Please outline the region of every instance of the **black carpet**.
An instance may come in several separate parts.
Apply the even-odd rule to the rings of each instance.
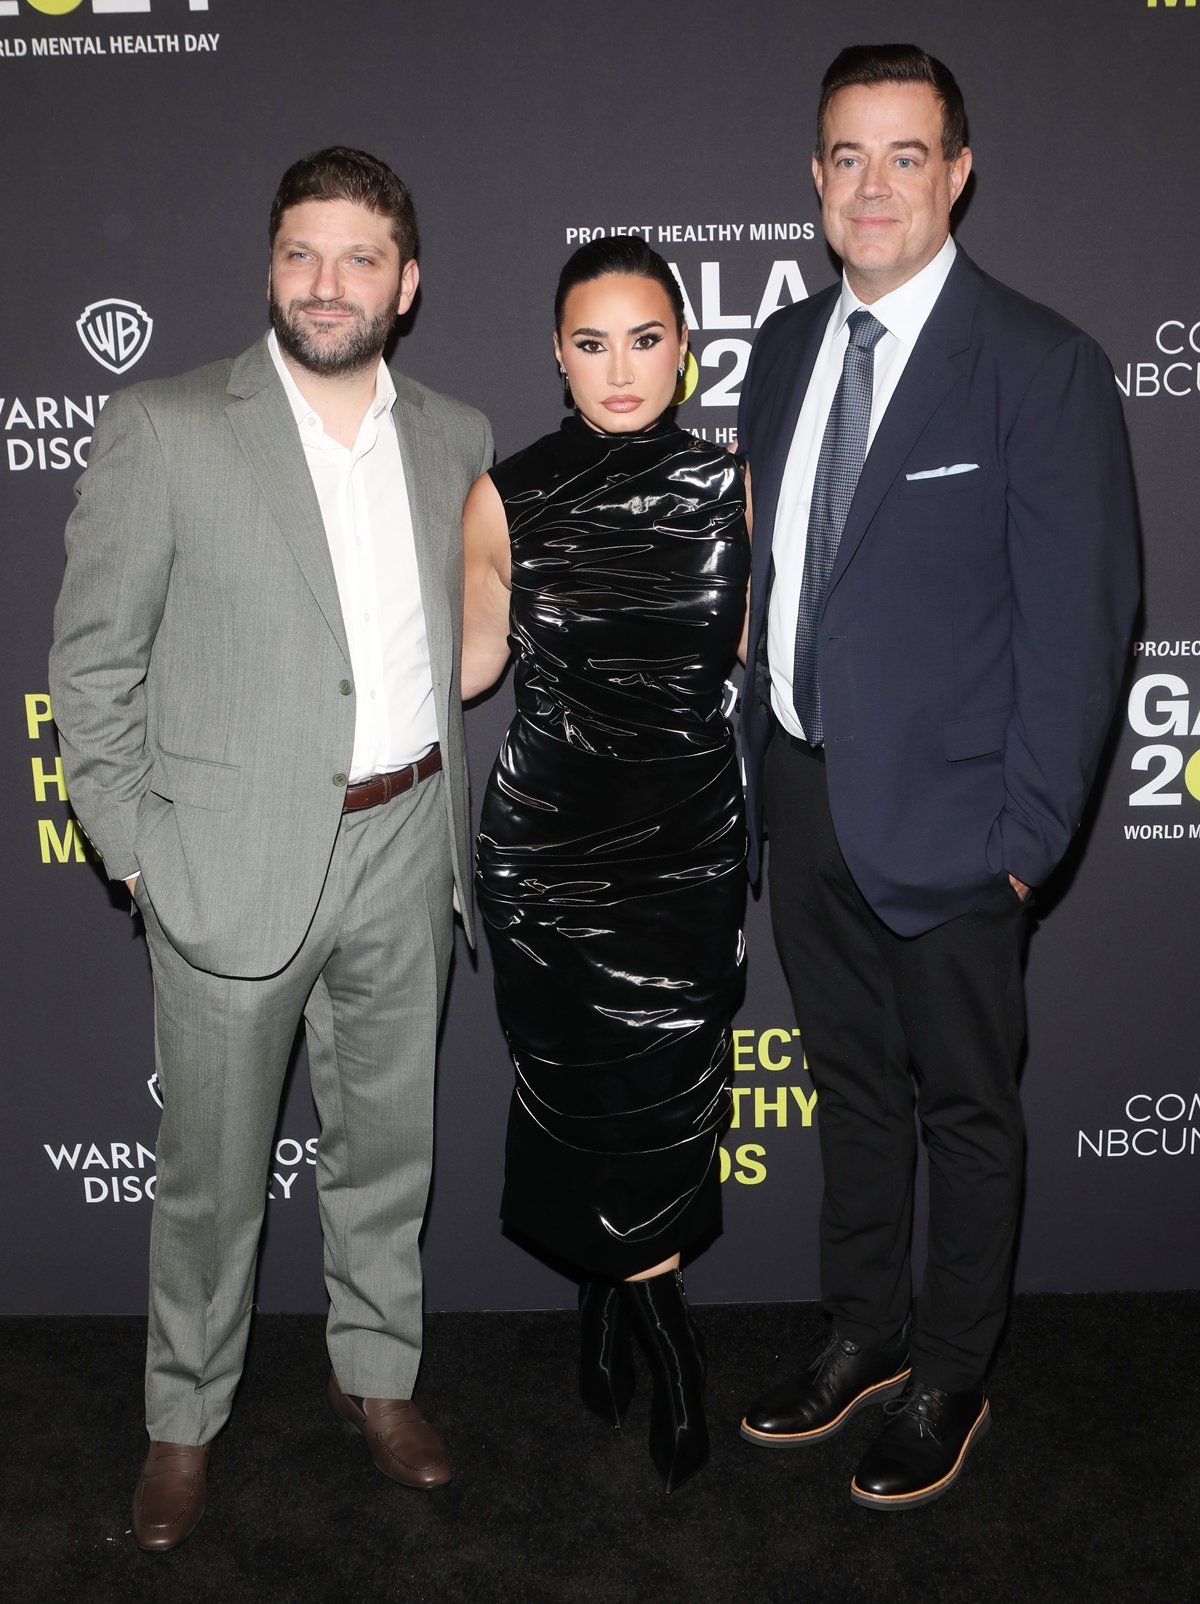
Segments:
[[[139,1420],[144,1322],[132,1319],[13,1319],[0,1323],[0,1488],[0,1597],[13,1600],[345,1601],[663,1601],[889,1601],[1075,1600],[1177,1604],[1200,1598],[1200,1293],[1020,1297],[991,1384],[993,1424],[949,1496],[923,1510],[891,1515],[861,1510],[848,1500],[849,1476],[881,1416],[867,1410],[823,1446],[791,1451],[753,1449],[737,1437],[739,1414],[818,1328],[812,1305],[718,1306],[699,1311],[710,1351],[711,1464],[673,1496],[663,1495],[646,1453],[647,1388],[643,1381],[627,1428],[615,1435],[587,1414],[573,1392],[575,1317],[563,1313],[431,1315],[418,1398],[447,1434],[458,1472],[451,1487],[430,1495],[395,1487],[370,1467],[364,1443],[327,1411],[322,1321],[308,1316],[259,1317],[233,1419],[214,1445],[207,1514],[191,1540],[169,1556],[142,1556],[128,1534],[128,1502],[146,1444]]]

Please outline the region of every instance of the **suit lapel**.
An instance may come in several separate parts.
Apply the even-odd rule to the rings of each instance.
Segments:
[[[444,689],[450,683],[455,629],[446,604],[445,547],[443,532],[448,525],[444,507],[439,506],[440,489],[453,481],[443,435],[429,423],[422,392],[402,375],[393,373],[397,396],[392,416],[398,435],[411,516],[420,589],[440,724],[445,714]]]
[[[292,412],[263,339],[236,360],[227,389],[232,398],[226,407],[226,416],[282,537],[288,545],[347,663],[349,654],[337,587],[322,516]]]
[[[959,248],[952,270],[923,328],[867,454],[834,561],[827,592],[831,592],[845,572],[881,504],[908,459],[918,437],[957,379],[964,353],[969,349],[974,315],[982,285],[982,275]]]

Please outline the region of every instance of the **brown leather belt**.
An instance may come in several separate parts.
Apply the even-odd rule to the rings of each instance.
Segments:
[[[441,770],[442,762],[440,746],[435,744],[428,753],[415,763],[398,770],[382,774],[346,787],[343,812],[353,812],[385,804]]]

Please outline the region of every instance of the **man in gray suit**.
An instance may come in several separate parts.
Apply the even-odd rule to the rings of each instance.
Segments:
[[[363,1432],[376,1466],[406,1486],[437,1487],[452,1474],[442,1439],[410,1400],[422,1346],[421,1280],[417,1241],[429,1184],[435,1039],[452,944],[452,898],[471,916],[467,780],[458,681],[462,572],[460,513],[469,485],[492,461],[491,431],[482,415],[386,369],[380,353],[417,290],[416,223],[406,186],[376,158],[337,146],[302,159],[284,175],[270,215],[272,333],[239,357],[118,393],[103,410],[67,533],[68,565],[56,614],[50,685],[73,803],[111,878],[126,881],[144,921],[154,974],[157,1068],[163,1097],[152,1230],[146,1397],[150,1449],[134,1494],[133,1535],[144,1550],[170,1550],[191,1532],[204,1509],[209,1444],[227,1418],[242,1366],[279,1097],[294,1036],[303,1017],[321,1131],[316,1170],[329,1298],[330,1403]]]

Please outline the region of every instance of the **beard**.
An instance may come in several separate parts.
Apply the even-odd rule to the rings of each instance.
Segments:
[[[271,292],[269,304],[272,325],[281,349],[308,371],[323,377],[342,377],[374,365],[379,359],[396,319],[396,313],[389,308],[369,319],[360,307],[351,302],[341,301],[324,303],[310,300],[293,300],[284,308]],[[317,333],[302,322],[301,313],[319,314],[322,310],[352,313],[355,321],[339,332]]]

